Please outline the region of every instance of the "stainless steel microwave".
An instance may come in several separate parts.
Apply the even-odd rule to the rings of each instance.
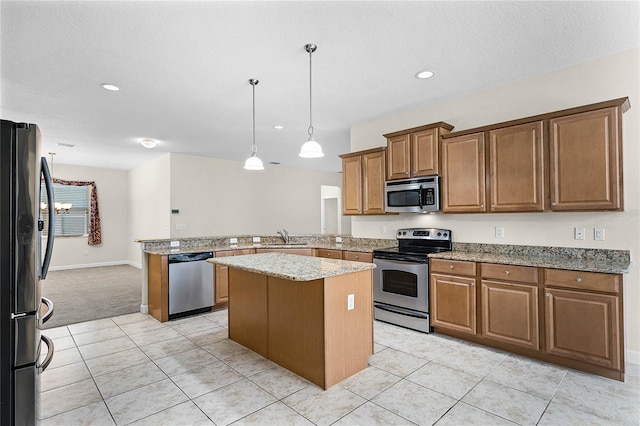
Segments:
[[[432,176],[410,179],[389,181],[385,182],[385,212],[432,212],[440,210],[440,180],[439,176]]]

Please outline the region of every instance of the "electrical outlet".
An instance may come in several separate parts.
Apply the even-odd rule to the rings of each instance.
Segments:
[[[84,250],[84,251],[83,255],[86,256],[90,255],[89,254],[89,251],[88,250]]]
[[[253,237],[253,240],[252,238],[253,243],[260,243],[261,239],[260,237]]]
[[[585,240],[585,228],[577,227],[575,228],[574,229],[574,239],[577,240]]]
[[[599,241],[604,241],[605,239],[605,229],[603,228],[594,228],[594,240]]]
[[[504,238],[504,227],[500,226],[496,226],[495,229],[495,237],[498,238]]]
[[[341,243],[342,241],[342,237],[340,236],[336,236],[335,238],[335,242],[337,243]]]
[[[174,241],[171,241],[170,243],[170,247],[172,248],[176,248],[180,247],[180,241],[176,241],[178,240]]]
[[[234,237],[232,238],[230,238],[230,244],[235,245],[238,243],[238,239]]]
[[[349,310],[353,310],[354,308],[354,294],[349,294],[347,300],[347,309]]]
[[[381,225],[380,228],[380,233],[383,234],[386,232],[386,225]]]
[[[187,225],[185,224],[176,224],[175,228],[176,228],[177,231],[183,231],[187,229]]]

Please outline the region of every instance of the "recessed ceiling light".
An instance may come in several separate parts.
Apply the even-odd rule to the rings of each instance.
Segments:
[[[119,91],[120,89],[119,87],[112,84],[106,83],[104,83],[100,86],[106,90],[113,91]]]
[[[433,76],[434,74],[434,72],[429,70],[424,70],[415,74],[415,77],[419,79],[427,79]]]
[[[155,148],[157,144],[157,141],[153,139],[147,138],[143,138],[145,139],[141,139],[140,143],[141,143],[143,147],[150,149]]]
[[[281,130],[285,128],[283,125],[274,125],[273,128],[277,130]]]

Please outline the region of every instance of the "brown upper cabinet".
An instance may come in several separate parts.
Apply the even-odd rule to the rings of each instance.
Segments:
[[[504,211],[519,212],[543,211],[545,198],[544,185],[544,156],[543,121],[532,122],[489,131],[489,183],[491,204],[489,211],[494,212],[500,212]]]
[[[443,135],[441,143],[442,211],[446,213],[510,212],[569,211],[623,210],[621,116],[629,107],[628,97]]]
[[[444,122],[439,122],[414,128],[391,133],[383,135],[387,138],[387,180],[394,180],[415,177],[435,175],[439,175],[439,146],[440,136],[448,134],[454,127]]]
[[[486,211],[485,192],[485,134],[481,132],[443,139],[441,157],[442,162],[441,197],[441,208],[444,213],[469,213]]]
[[[374,215],[385,214],[384,190],[386,157],[385,155],[386,147],[340,155],[342,162],[342,181],[343,215]]]
[[[613,106],[606,108],[550,119],[550,166],[551,210],[623,210],[622,171],[621,106]]]

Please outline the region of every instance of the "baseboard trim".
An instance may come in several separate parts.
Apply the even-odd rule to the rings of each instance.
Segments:
[[[100,267],[109,266],[128,265],[136,268],[141,270],[141,264],[133,262],[126,260],[128,261],[119,261],[105,262],[86,264],[69,265],[55,266],[50,267],[48,271],[66,270],[86,268]]]
[[[625,355],[626,361],[627,363],[636,364],[640,364],[640,352],[638,351],[627,350]]]

